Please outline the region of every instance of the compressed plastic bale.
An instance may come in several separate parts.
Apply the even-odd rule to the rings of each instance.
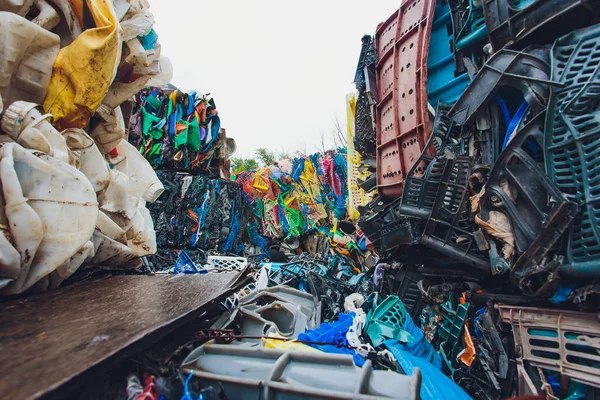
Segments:
[[[69,150],[65,139],[53,126],[48,120],[51,116],[47,114],[43,115],[38,105],[33,103],[21,101],[17,101],[10,105],[3,115],[1,124],[2,130],[14,139],[17,143],[26,148],[43,152],[65,163],[69,163]]]
[[[133,224],[127,233],[127,241],[128,247],[132,249],[138,257],[147,256],[156,253],[157,248],[156,241],[156,233],[154,229],[153,221],[148,210],[145,206],[145,202],[140,202],[137,212],[133,219]]]
[[[152,62],[157,64],[156,70],[160,71],[158,74],[141,76],[134,81],[129,83],[115,82],[111,85],[107,94],[103,101],[103,103],[110,107],[115,108],[126,101],[147,86],[159,87],[169,83],[173,76],[173,68],[169,59],[161,56],[158,60]]]
[[[61,133],[65,139],[70,150],[70,158],[69,163],[81,171],[91,182],[95,192],[99,192],[105,189],[108,185],[110,181],[110,170],[106,161],[99,149],[95,144],[93,139],[81,129],[69,128]]]
[[[101,104],[96,111],[96,116],[100,118],[101,122],[94,126],[90,131],[90,135],[95,141],[102,153],[106,154],[112,151],[125,138],[126,132],[124,119],[120,107],[112,108],[104,104]]]
[[[16,14],[22,17],[25,17],[32,6],[33,6],[34,0],[0,0],[0,11],[4,11]]]
[[[108,161],[113,165],[113,168],[124,173],[129,177],[131,193],[147,202],[154,203],[164,191],[164,187],[153,169],[148,162],[139,152],[136,148],[126,141],[122,141],[117,147],[119,155],[114,157],[107,156]]]
[[[64,264],[82,248],[91,237],[94,231],[98,214],[98,205],[95,193],[89,180],[80,172],[73,167],[44,154],[38,156],[16,144],[7,144],[3,149],[2,174],[12,174],[12,178],[18,180],[16,190],[20,190],[27,203],[40,219],[29,225],[29,221],[12,220],[7,212],[11,224],[25,224],[29,234],[35,236],[36,229],[42,232],[42,239],[36,252],[28,254],[33,260],[26,274],[22,272],[18,280],[5,288],[4,293],[15,294],[23,292]],[[6,186],[10,183],[3,180],[3,187],[6,196]]]
[[[48,94],[44,102],[44,109],[54,115],[57,126],[63,129],[71,127],[76,128],[81,128],[87,125],[90,118],[100,105],[114,79],[121,56],[121,48],[122,34],[111,0],[73,0],[71,3],[81,25],[83,25],[84,13],[84,7],[88,11],[95,23],[96,27],[84,31],[69,45],[61,49],[55,61],[51,80],[48,89]]]
[[[4,199],[4,209],[8,225],[8,230],[15,248],[20,253],[20,269],[17,279],[11,284],[12,286],[21,287],[28,275],[33,259],[44,236],[45,228],[38,214],[27,202],[28,199],[24,197],[19,178],[15,170],[14,165],[13,149],[16,144],[10,143],[0,148],[0,180],[2,183],[2,187]]]
[[[40,104],[46,96],[51,78],[54,61],[60,49],[60,40],[59,36],[44,29],[36,24],[11,12],[0,12],[0,57],[0,91],[4,104],[8,106],[18,100],[22,100]]]

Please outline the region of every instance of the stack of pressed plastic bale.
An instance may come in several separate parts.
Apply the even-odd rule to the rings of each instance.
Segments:
[[[157,171],[157,175],[165,187],[165,192],[149,210],[156,226],[157,254],[149,258],[150,266],[155,270],[171,269],[182,251],[195,263],[203,263],[208,252],[240,254],[243,250],[242,236],[250,211],[243,200],[241,187],[228,179],[229,173],[225,169],[227,140],[221,126],[215,102],[211,97],[194,92],[184,93],[171,85],[144,89],[137,94],[129,126],[129,140]]]
[[[124,116],[127,112],[126,101],[147,85],[163,85],[171,79],[172,69],[169,60],[162,56],[156,33],[153,29],[154,18],[146,1],[111,2],[97,0],[57,2],[23,0],[0,2],[0,61],[3,78],[0,84],[1,143],[0,238],[0,290],[6,295],[54,288],[79,271],[92,271],[98,267],[116,269],[134,269],[142,266],[141,257],[152,254],[156,248],[153,225],[145,205],[156,200],[163,191],[162,185],[144,158],[127,142]]]

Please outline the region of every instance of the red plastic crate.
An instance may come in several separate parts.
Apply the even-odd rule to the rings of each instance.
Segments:
[[[420,156],[430,135],[430,126],[427,103],[427,62],[432,23],[435,7],[435,0],[405,0],[397,11],[385,22],[379,25],[376,32],[376,47],[378,55],[377,74],[379,102],[377,106],[377,185],[380,196],[387,201],[401,197],[406,175]]]

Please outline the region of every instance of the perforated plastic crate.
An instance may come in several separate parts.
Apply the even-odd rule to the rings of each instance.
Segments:
[[[600,105],[598,101],[600,90],[600,26],[593,27],[573,32],[557,40],[552,47],[552,78],[563,85],[552,92],[546,118],[544,142],[547,172],[561,192],[570,200],[580,205],[580,214],[574,221],[570,229],[567,254],[568,262],[562,268],[563,272],[575,275],[600,277]]]
[[[488,255],[479,250],[473,234],[477,229],[470,215],[467,186],[469,177],[473,167],[473,158],[466,156],[460,156],[448,162],[445,170],[431,215],[421,239],[421,243],[435,250],[456,260],[489,272],[490,265]]]
[[[400,212],[405,215],[425,219],[429,218],[433,205],[435,201],[443,173],[449,160],[443,156],[447,141],[453,131],[454,123],[448,116],[451,105],[439,102],[437,108],[432,133],[420,157],[411,169],[407,176],[401,201]]]
[[[248,264],[247,258],[239,257],[217,256],[209,256],[207,259],[207,266],[204,267],[207,269],[216,269],[225,271],[230,270],[240,271],[244,269]]]
[[[583,313],[579,312],[499,305],[500,316],[503,322],[511,324],[516,347],[523,360],[527,361],[533,366],[557,371],[575,380],[591,386],[600,387],[600,326],[599,315],[595,313]]]
[[[379,26],[376,33],[376,48],[379,60],[377,65],[378,101],[376,114],[377,126],[377,183],[380,196],[388,201],[401,197],[405,177],[419,157],[430,134],[429,119],[427,103],[427,62],[435,2],[431,0],[405,0],[397,11],[384,23]]]

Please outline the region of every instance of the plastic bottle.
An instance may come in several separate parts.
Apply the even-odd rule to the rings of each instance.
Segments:
[[[10,236],[9,223],[5,211],[5,205],[1,182],[0,183],[0,289],[1,289],[16,279],[19,275],[21,264],[19,252],[12,245],[9,240]]]
[[[96,195],[90,182],[83,174],[73,167],[45,154],[36,155],[15,143],[10,143],[3,146],[0,174],[7,204],[6,211],[13,237],[16,229],[24,229],[29,237],[42,238],[36,251],[21,252],[22,262],[32,262],[27,271],[22,267],[20,277],[4,289],[5,294],[22,293],[60,267],[84,247],[93,234],[98,216],[98,206]],[[26,210],[25,214],[15,214],[14,209],[8,206],[17,199],[21,211]],[[7,196],[6,189],[9,185],[15,196]]]
[[[155,254],[157,249],[156,240],[156,233],[154,229],[153,221],[148,210],[145,206],[145,202],[139,202],[138,211],[134,217],[132,226],[127,233],[128,243],[128,247],[134,251],[139,257]]]
[[[0,12],[0,60],[0,93],[6,108],[15,101],[22,100],[40,104],[46,96],[53,69],[53,65],[60,48],[60,40],[59,36],[46,30],[34,23],[16,14],[8,12]]]
[[[11,104],[6,110],[3,115],[1,124],[3,132],[5,132],[18,143],[24,147],[43,152],[65,163],[69,163],[69,150],[65,140],[61,134],[56,130],[48,120],[52,116],[48,114],[42,115],[39,105],[33,103],[22,101],[18,101]]]
[[[122,141],[117,147],[119,155],[115,157],[107,156],[108,161],[112,164],[114,169],[122,172],[128,176],[130,180],[130,187],[132,195],[140,198],[147,202],[154,203],[164,191],[164,187],[158,178],[155,172],[145,158],[139,152],[136,148],[126,141]]]
[[[60,21],[60,17],[54,8],[45,1],[43,0],[35,0],[34,4],[35,8],[39,10],[38,16],[31,21],[36,24],[49,31],[56,27]]]

